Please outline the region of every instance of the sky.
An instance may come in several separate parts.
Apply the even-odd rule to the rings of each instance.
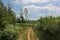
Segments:
[[[51,15],[56,17],[59,16],[60,16],[60,0],[10,0],[12,8],[12,11],[13,9],[16,14],[16,16],[19,16],[19,13],[22,7],[23,9],[26,8],[28,9],[28,19],[31,20],[36,20],[40,18],[42,16],[43,17],[47,16],[51,16]],[[5,6],[7,6],[8,2],[8,0],[2,0]]]

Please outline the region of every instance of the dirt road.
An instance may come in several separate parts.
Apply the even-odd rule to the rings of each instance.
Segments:
[[[32,28],[28,27],[30,28],[28,28],[21,33],[23,34],[20,34],[18,40],[39,40]]]

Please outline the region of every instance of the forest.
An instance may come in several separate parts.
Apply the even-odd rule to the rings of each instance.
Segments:
[[[23,10],[20,11],[20,17],[16,17],[16,15],[14,11],[12,10],[12,6],[11,8],[9,3],[7,7],[3,5],[5,4],[0,0],[0,40],[60,40],[60,16],[56,17],[51,16],[41,17],[40,19],[36,20],[27,20],[27,17],[28,11],[25,7],[25,11],[24,11],[26,15],[26,20],[23,16],[23,11],[22,13]]]

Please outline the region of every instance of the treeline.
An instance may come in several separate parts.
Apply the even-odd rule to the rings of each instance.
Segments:
[[[38,21],[38,23],[36,27],[34,27],[34,29],[37,35],[40,40],[60,40],[60,17],[55,17],[49,16],[51,17],[41,17]]]
[[[5,7],[1,0],[0,1],[0,29],[3,30],[5,26],[3,27],[1,26],[9,24],[14,24],[16,19],[15,15],[13,11],[13,9],[12,11],[10,5],[7,9],[6,5]]]
[[[19,27],[22,27],[18,24],[16,23],[18,23],[16,17],[16,16],[13,10],[12,11],[12,6],[11,8],[9,3],[8,6],[4,6],[4,3],[3,5],[2,0],[0,0],[0,40],[15,40],[16,35],[20,32],[21,28]]]

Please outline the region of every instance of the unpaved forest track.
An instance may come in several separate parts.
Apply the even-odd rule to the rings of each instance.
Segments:
[[[28,37],[27,35],[28,40],[30,40],[31,30],[29,27],[28,32]]]
[[[27,29],[22,32],[22,34],[20,34],[18,40],[39,40],[35,33],[31,27],[28,27]]]

